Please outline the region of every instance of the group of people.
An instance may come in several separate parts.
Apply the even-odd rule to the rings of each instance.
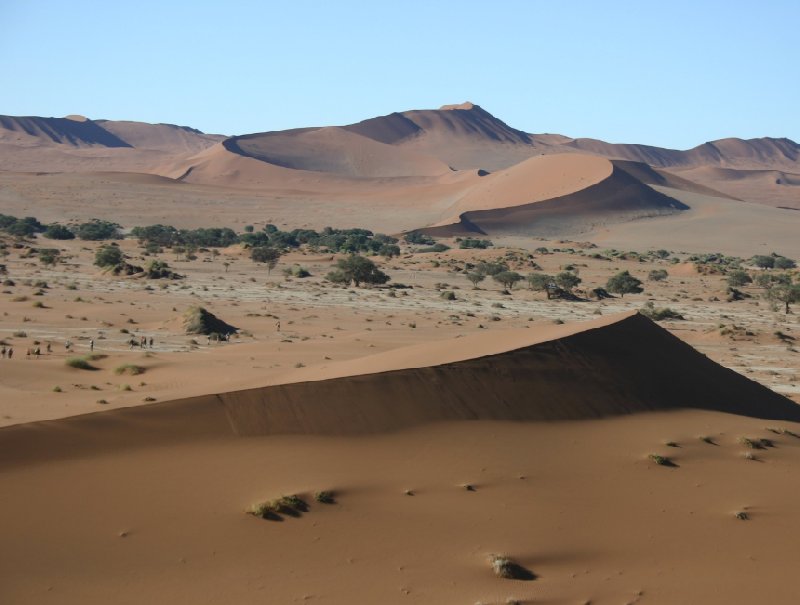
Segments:
[[[144,348],[153,348],[154,344],[154,338],[142,336],[138,340],[132,336],[129,343],[130,350],[137,346]],[[12,359],[14,355],[14,350],[12,346],[3,344],[0,348],[0,358],[5,359]],[[40,345],[26,349],[26,358],[31,358],[38,359],[42,353]],[[64,344],[67,353],[71,353],[73,348],[73,344],[71,340],[67,339]],[[94,352],[95,343],[94,339],[90,339],[88,344],[90,352]],[[47,355],[52,353],[52,345],[48,342],[45,346]]]
[[[154,340],[152,336],[151,337],[141,336],[137,342],[137,338],[132,336],[129,341],[129,349],[133,350],[132,349],[137,346],[141,347],[143,349],[148,347],[152,349],[154,345]]]

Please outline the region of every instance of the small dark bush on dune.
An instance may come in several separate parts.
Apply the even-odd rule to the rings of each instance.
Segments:
[[[88,370],[96,370],[97,368],[91,365],[86,357],[70,357],[65,362],[67,366],[77,369]]]
[[[497,576],[505,579],[526,580],[532,580],[536,578],[535,574],[520,565],[511,559],[503,555],[496,555],[492,554],[489,559],[492,570]]]

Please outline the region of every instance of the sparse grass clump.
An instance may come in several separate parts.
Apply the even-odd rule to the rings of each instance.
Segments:
[[[132,376],[137,375],[143,374],[145,372],[145,368],[141,366],[133,364],[123,364],[114,369],[114,373],[117,375],[128,374]]]
[[[277,514],[278,510],[277,501],[266,501],[254,504],[248,509],[247,513],[262,518],[266,518],[272,514]]]
[[[317,502],[327,504],[333,504],[335,501],[334,493],[330,491],[319,491],[314,494],[314,500]]]
[[[650,460],[661,466],[674,466],[674,464],[668,457],[657,454],[650,454],[648,457]]]
[[[60,393],[63,392],[62,388],[59,386],[54,386],[52,390],[52,391],[56,393]]]
[[[640,313],[645,316],[654,321],[673,320],[685,320],[684,316],[678,312],[668,307],[662,308],[655,308],[652,302],[648,302],[640,309]]]
[[[248,509],[247,513],[266,519],[273,518],[279,514],[284,514],[295,517],[308,510],[306,502],[296,495],[290,495],[254,504]]]
[[[769,447],[774,447],[774,444],[771,440],[762,438],[758,439],[753,439],[746,437],[740,437],[738,441],[740,444],[750,449],[765,449]]]
[[[66,365],[72,368],[86,370],[96,370],[97,368],[91,365],[86,357],[71,357],[66,360]]]

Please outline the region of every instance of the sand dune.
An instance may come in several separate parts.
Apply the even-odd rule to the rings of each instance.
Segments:
[[[598,183],[611,175],[613,166],[608,160],[591,156],[574,154],[562,154],[546,156],[535,156],[508,169],[487,175],[479,182],[449,210],[449,216],[442,221],[443,225],[455,222],[462,213],[473,210],[487,210],[522,205],[570,194]]]
[[[173,153],[196,153],[226,138],[221,135],[210,135],[189,127],[166,124],[152,124],[140,122],[128,121],[96,120],[95,123],[137,149],[143,149],[167,151]]]
[[[659,168],[675,168],[699,166],[716,166],[749,169],[755,169],[769,167],[796,168],[800,154],[800,146],[793,141],[784,138],[780,139],[766,137],[747,140],[731,138],[708,142],[688,150],[674,150],[636,144],[612,144],[593,139],[575,139],[564,144],[564,146],[576,150],[582,150],[614,159],[623,159],[646,163]]]
[[[308,434],[363,434],[391,431],[432,422],[459,420],[504,420],[527,421],[581,420],[645,411],[693,408],[777,420],[800,421],[800,413],[795,403],[713,362],[639,314],[626,314],[578,324],[550,328],[539,334],[521,333],[479,335],[460,339],[456,348],[449,342],[413,348],[327,367],[300,382],[191,398],[183,400],[0,429],[0,465],[6,466],[117,449],[227,435]]]
[[[24,117],[0,116],[0,142],[18,145],[51,144],[69,145],[74,147],[99,146],[115,148],[133,146],[90,120],[77,120],[62,118]]]
[[[772,206],[786,207],[800,209],[800,171],[796,168],[794,173],[781,170],[754,170],[723,168],[706,166],[692,168],[676,170],[676,174],[696,182],[702,183],[740,199]]]
[[[470,233],[550,236],[567,233],[574,234],[586,232],[605,224],[625,222],[640,218],[668,215],[689,208],[685,204],[657,191],[639,181],[627,171],[614,165],[611,175],[597,183],[559,197],[504,207],[465,211],[455,220],[424,228],[427,234],[444,236]]]
[[[286,168],[335,174],[356,177],[431,176],[447,173],[449,167],[433,157],[420,156],[340,128],[331,127],[249,135],[226,140],[223,145],[229,151]]]

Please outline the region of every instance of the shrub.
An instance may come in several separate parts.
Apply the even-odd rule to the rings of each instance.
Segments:
[[[662,281],[668,278],[668,272],[663,269],[656,269],[650,271],[648,275],[648,280],[653,281]]]
[[[655,454],[651,454],[647,457],[652,461],[661,466],[676,466],[668,457]]]
[[[429,236],[422,233],[418,231],[412,231],[412,232],[405,234],[404,238],[407,243],[423,245],[435,245],[435,240]]]
[[[417,250],[417,252],[424,253],[439,253],[444,252],[450,249],[450,247],[441,243],[437,243],[432,246],[424,247]]]
[[[623,297],[627,293],[640,293],[644,290],[641,286],[642,282],[637,278],[633,276],[627,270],[619,273],[613,276],[607,281],[606,288],[609,292],[616,293]]]
[[[668,307],[662,308],[658,308],[654,307],[653,303],[649,301],[640,309],[640,313],[646,317],[654,321],[673,320],[685,320],[684,316]]]
[[[84,357],[70,357],[65,362],[67,366],[77,369],[88,370],[96,370],[97,368],[91,365],[88,360]]]
[[[70,240],[75,238],[75,234],[68,228],[62,225],[53,223],[47,226],[43,234],[45,238],[57,240]]]
[[[730,271],[727,276],[727,282],[729,286],[733,288],[745,286],[753,281],[750,275],[746,271],[739,269]]]
[[[97,241],[113,239],[120,239],[121,235],[118,230],[120,226],[118,224],[96,219],[94,219],[76,226],[76,233],[79,238],[83,240]]]
[[[490,240],[486,239],[465,238],[459,242],[459,247],[462,249],[485,249],[489,247],[493,246],[493,244]]]
[[[315,492],[314,496],[314,500],[317,502],[327,504],[333,504],[335,501],[335,496],[333,492],[324,490],[322,491]]]
[[[517,563],[507,556],[494,554],[489,556],[489,561],[493,572],[499,577],[506,579],[531,580],[535,578],[534,574]]]
[[[133,376],[142,374],[146,371],[144,367],[133,364],[124,364],[119,366],[114,369],[114,373],[117,375],[128,374]]]
[[[96,251],[94,264],[102,268],[115,267],[123,262],[123,255],[120,249],[116,246],[104,246]]]

